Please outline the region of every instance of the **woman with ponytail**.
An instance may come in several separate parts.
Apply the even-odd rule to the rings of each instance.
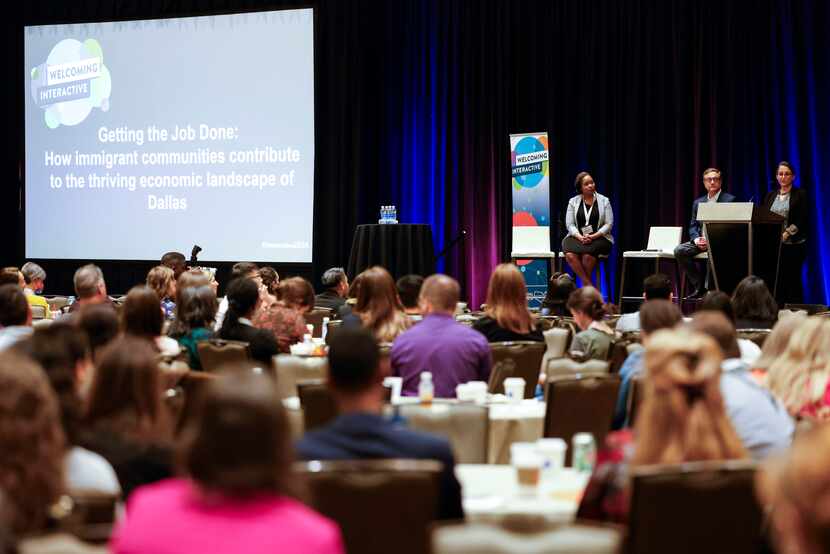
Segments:
[[[226,340],[244,341],[249,343],[250,353],[253,359],[269,366],[272,362],[272,357],[279,352],[277,342],[272,332],[268,330],[255,328],[251,320],[260,305],[259,285],[254,281],[244,277],[234,279],[230,282],[227,289],[228,309],[226,313],[219,333],[219,337]]]
[[[615,337],[614,331],[603,321],[606,312],[602,296],[595,287],[584,287],[574,291],[569,297],[566,305],[581,331],[575,335],[570,348],[572,353],[581,353],[577,356],[584,359],[608,360],[612,343]]]
[[[628,510],[628,467],[658,464],[677,464],[696,461],[709,461],[747,458],[748,454],[727,416],[720,390],[722,354],[716,342],[703,334],[684,329],[658,331],[650,337],[645,356],[645,394],[633,432],[626,430],[608,434],[605,448],[599,452],[595,469],[581,502],[577,517],[597,520],[626,522]]]

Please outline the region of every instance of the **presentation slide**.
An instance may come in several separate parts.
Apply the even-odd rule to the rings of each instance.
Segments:
[[[203,247],[203,259],[214,261],[312,262],[314,156],[314,92],[313,9],[302,9],[202,17],[25,27],[25,245],[27,258],[134,260],[158,260],[165,251],[189,252],[194,243]]]

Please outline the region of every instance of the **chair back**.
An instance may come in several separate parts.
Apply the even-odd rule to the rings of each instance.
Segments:
[[[673,252],[675,248],[681,243],[682,235],[682,227],[674,227],[652,226],[649,231],[647,250],[652,250],[664,252]]]
[[[770,329],[741,329],[737,331],[737,337],[750,340],[756,344],[759,348],[763,348],[763,345],[766,339],[769,335],[771,331]]]
[[[698,462],[672,466],[647,466],[632,469],[632,491],[626,552],[646,554],[671,552],[675,554],[711,552],[726,552],[738,554],[759,552],[762,541],[762,513],[754,493],[755,464],[747,460],[721,462]]]
[[[187,422],[192,416],[195,411],[195,408],[204,388],[211,382],[215,380],[218,376],[202,371],[189,371],[178,381],[178,386],[181,390],[181,410],[176,421],[177,425],[175,430],[181,431]],[[172,410],[180,400],[172,397],[168,397]]]
[[[32,316],[32,320],[40,320],[46,318],[46,310],[44,306],[38,305],[30,305],[31,314]]]
[[[59,528],[77,537],[84,542],[99,544],[104,544],[109,541],[116,519],[116,509],[120,498],[116,495],[88,491],[70,491],[65,506],[66,512],[59,517]]]
[[[599,360],[591,359],[584,362],[579,362],[567,357],[549,360],[546,369],[546,380],[555,377],[582,375],[608,374],[610,366],[609,362]]]
[[[460,403],[434,403],[428,407],[415,404],[406,404],[387,408],[388,410],[397,409],[399,414],[407,421],[410,428],[446,437],[450,443],[457,463],[478,464],[487,463],[489,428],[489,412],[486,407],[477,405]]]
[[[522,526],[484,522],[467,523],[437,524],[433,529],[432,538],[433,554],[616,554],[623,543],[624,532],[618,527],[609,525],[599,525],[586,522],[554,526],[529,524]]]
[[[337,406],[331,391],[328,386],[325,380],[311,380],[297,382],[297,388],[300,404],[303,410],[303,420],[305,432],[311,430],[317,427],[323,426],[335,419],[338,414]]]
[[[608,352],[609,372],[614,374],[618,373],[628,355],[628,351],[627,346],[629,342],[617,339],[612,342]]]
[[[55,311],[61,310],[68,305],[68,297],[64,296],[56,296],[52,297],[47,297],[46,299],[49,306],[50,310]]]
[[[249,347],[249,343],[241,341],[234,341],[215,338],[207,340],[201,341],[197,343],[197,349],[204,371],[211,372],[216,372],[223,366],[227,364],[241,363],[246,361],[250,358]]]
[[[543,334],[547,348],[544,357],[546,359],[560,358],[565,356],[571,338],[569,329],[554,327],[543,332]]]
[[[576,375],[568,377],[553,377],[547,383],[546,400],[547,404],[544,427],[544,436],[561,438],[570,444],[574,435],[581,432],[590,432],[594,437],[598,447],[604,444],[605,437],[611,428],[620,384],[619,375],[595,375]],[[570,465],[572,449],[568,448],[566,464]]]
[[[273,364],[275,368],[280,398],[298,397],[297,383],[303,381],[323,380],[327,378],[328,372],[328,358],[315,356],[309,357],[294,356],[287,354],[280,354],[273,357]]]
[[[645,383],[642,375],[633,376],[630,382],[629,395],[626,401],[628,417],[627,418],[628,426],[633,427],[640,407],[644,397],[645,389]]]
[[[304,315],[305,322],[314,326],[312,335],[314,338],[318,338],[322,337],[323,321],[324,318],[329,318],[330,321],[334,316],[334,312],[331,308],[315,307]]]
[[[295,464],[295,469],[308,483],[311,494],[310,507],[340,524],[346,552],[365,554],[421,554],[429,552],[429,527],[436,518],[439,498],[439,476],[443,466],[440,462],[429,460],[353,460],[349,461],[313,461]]]
[[[827,305],[821,304],[797,304],[785,303],[783,308],[793,311],[806,311],[808,315],[814,315],[819,313],[826,312],[830,309]]]
[[[327,336],[338,329],[342,324],[342,320],[338,319],[336,320],[329,320],[328,324],[327,325]]]
[[[507,342],[495,342],[490,344],[494,365],[505,360],[513,360],[515,367],[512,377],[522,377],[525,381],[525,391],[524,398],[533,398],[538,383],[542,360],[545,350],[545,343],[533,341],[511,341]],[[503,378],[502,385],[496,392],[503,392]]]

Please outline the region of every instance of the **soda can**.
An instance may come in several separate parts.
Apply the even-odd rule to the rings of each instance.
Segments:
[[[575,470],[588,473],[592,472],[596,458],[596,444],[592,433],[582,432],[574,435],[572,442],[572,465]]]

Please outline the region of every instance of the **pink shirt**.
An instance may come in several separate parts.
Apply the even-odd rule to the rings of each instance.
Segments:
[[[344,550],[338,526],[299,502],[283,496],[267,495],[248,501],[228,500],[214,505],[205,503],[188,480],[170,479],[140,488],[133,493],[128,502],[126,518],[114,533],[111,544],[111,551],[117,554],[229,554],[234,553],[261,554],[343,554]]]

